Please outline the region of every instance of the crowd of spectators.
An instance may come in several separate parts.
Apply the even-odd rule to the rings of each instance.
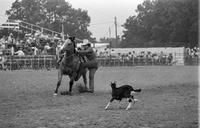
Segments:
[[[199,47],[196,47],[192,48],[185,48],[185,55],[184,56],[186,66],[187,65],[196,64],[200,63],[199,62],[200,57],[199,59],[200,56],[200,48]]]
[[[138,52],[138,53],[134,51],[127,53],[118,53],[112,54],[112,51],[107,50],[109,49],[104,49],[106,50],[99,52],[98,57],[100,58],[104,58],[117,59],[121,61],[126,61],[138,63],[142,63],[142,62],[146,63],[163,64],[169,64],[173,63],[173,54],[171,53],[167,54],[163,52],[162,51],[158,53],[159,52],[153,53],[149,51],[144,51]]]
[[[55,55],[56,53],[57,47],[59,47],[62,43],[61,39],[60,39],[56,33],[54,36],[50,35],[46,35],[41,33],[40,31],[37,31],[33,34],[26,34],[25,33],[24,38],[20,39],[19,38],[15,38],[11,32],[9,35],[10,36],[3,36],[0,40],[0,53],[7,52],[8,54],[21,56],[30,55]]]
[[[186,56],[193,57],[191,58],[198,57],[200,54],[200,48],[199,47],[196,47],[192,48],[185,48],[185,52]]]

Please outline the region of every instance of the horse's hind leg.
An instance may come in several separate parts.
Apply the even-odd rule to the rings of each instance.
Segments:
[[[77,74],[74,72],[70,78],[69,87],[69,93],[73,92],[72,91],[72,89],[74,82],[75,78]]]
[[[58,78],[57,85],[56,89],[54,93],[54,96],[56,96],[58,92],[58,88],[60,87],[63,75],[60,70],[59,72],[58,70]]]

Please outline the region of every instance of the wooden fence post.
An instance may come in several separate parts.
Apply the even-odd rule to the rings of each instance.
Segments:
[[[38,56],[38,70],[40,66],[39,65],[40,58]]]
[[[43,57],[44,64],[43,68],[46,68],[46,56],[45,55],[43,56],[44,58]]]

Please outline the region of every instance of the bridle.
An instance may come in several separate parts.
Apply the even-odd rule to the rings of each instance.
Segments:
[[[76,54],[75,51],[70,54],[72,55],[67,56],[67,51],[71,51],[69,50],[65,50],[63,59],[65,59],[65,61],[70,58],[74,56]],[[75,48],[75,43],[70,40],[71,41],[73,46],[74,46],[74,47],[73,51]]]

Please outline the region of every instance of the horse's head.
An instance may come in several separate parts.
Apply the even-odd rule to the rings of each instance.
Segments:
[[[74,42],[71,41],[73,40],[67,39],[66,39],[64,43],[64,45],[62,49],[62,50],[72,52],[70,51],[74,51],[75,47]]]

